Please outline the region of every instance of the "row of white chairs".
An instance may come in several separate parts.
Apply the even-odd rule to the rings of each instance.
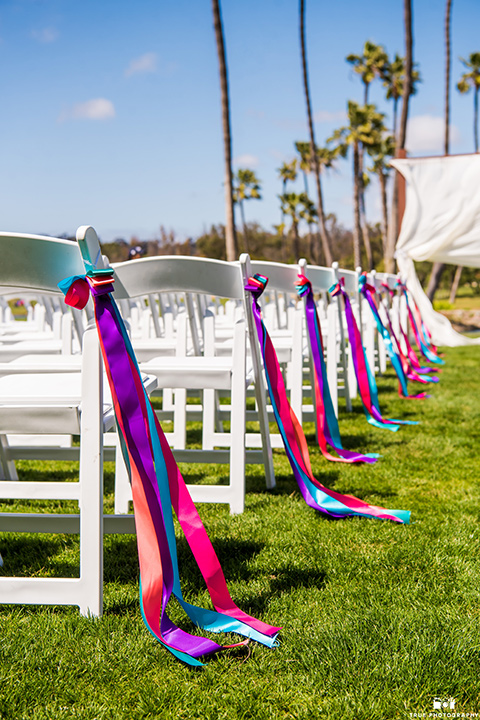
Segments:
[[[299,267],[251,261],[243,255],[239,263],[230,264],[215,260],[175,257],[146,258],[115,265],[115,297],[129,324],[147,391],[163,391],[163,412],[174,418],[174,432],[168,435],[179,462],[227,462],[230,468],[227,484],[188,486],[195,502],[225,502],[233,513],[243,512],[245,500],[245,465],[253,461],[264,465],[267,489],[275,486],[271,446],[279,447],[279,436],[269,431],[269,413],[258,347],[244,287],[246,278],[257,271],[269,277],[273,299],[264,312],[286,372],[293,408],[300,417],[311,417],[311,404],[304,404],[306,388],[303,380],[308,357],[301,305],[295,307],[293,287]],[[79,578],[0,577],[0,603],[76,604],[82,613],[98,615],[102,612],[104,532],[134,532],[133,516],[127,512],[130,494],[126,470],[118,451],[111,398],[105,384],[96,331],[88,309],[86,315],[60,311],[62,331],[49,352],[42,348],[44,327],[35,338],[22,339],[25,351],[3,360],[1,352],[12,344],[8,334],[16,330],[8,316],[0,334],[0,470],[0,498],[4,501],[75,500],[80,513],[0,512],[0,532],[64,532],[80,534],[80,569]],[[47,298],[51,309],[57,307],[60,295],[56,284],[66,277],[85,273],[78,245],[69,241],[39,236],[0,233],[2,264],[0,282],[6,296]],[[337,389],[339,360],[347,404],[351,387],[345,330],[335,301],[325,306],[326,355],[330,386]],[[15,465],[17,458],[80,459],[78,482],[18,481]],[[341,273],[353,297],[357,294],[358,277],[336,268],[318,268],[301,263],[316,292],[324,295]],[[116,458],[115,515],[103,514],[103,458]],[[201,405],[194,405],[190,417],[202,417],[202,448],[187,447],[185,440],[188,412],[188,393],[201,392]],[[77,233],[78,242],[88,246],[92,258],[102,254],[94,229],[82,226]],[[259,432],[247,432],[247,388],[255,390],[255,410],[248,415],[257,419]],[[45,443],[45,437],[80,436],[80,445]],[[41,440],[23,445],[13,442],[13,437],[33,435]],[[227,433],[222,395],[228,394],[230,426]],[[80,344],[74,349],[74,334],[86,325]],[[3,549],[8,571],[8,541]],[[212,304],[212,295],[227,302]]]

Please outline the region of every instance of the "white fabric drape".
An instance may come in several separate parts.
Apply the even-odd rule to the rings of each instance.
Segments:
[[[455,332],[446,317],[434,311],[416,276],[413,260],[441,262],[471,267],[480,267],[480,154],[423,158],[394,159],[390,162],[406,179],[406,207],[396,248],[397,264],[409,287],[430,330],[435,344],[452,346],[465,344],[480,343],[480,339],[473,340]]]

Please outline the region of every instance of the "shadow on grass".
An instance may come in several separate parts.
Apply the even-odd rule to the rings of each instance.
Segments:
[[[15,576],[20,577],[43,576],[48,577],[53,576],[74,578],[79,576],[78,549],[78,541],[74,536],[58,535],[54,536],[36,535],[27,535],[20,537],[10,534],[3,537],[1,547],[4,565],[0,572],[1,576],[8,577]],[[71,552],[73,556],[71,562],[57,559],[66,552]],[[45,572],[53,569],[55,572]]]
[[[272,599],[284,593],[290,593],[301,588],[321,589],[325,587],[327,580],[327,575],[324,571],[314,568],[303,568],[305,569],[284,567],[282,568],[273,568],[270,577],[270,581],[268,589],[260,592],[257,587],[252,594],[247,594],[242,602],[242,609],[255,617],[263,614],[267,611]]]

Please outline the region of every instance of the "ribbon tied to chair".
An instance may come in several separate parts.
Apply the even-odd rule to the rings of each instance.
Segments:
[[[333,461],[374,463],[378,458],[377,454],[363,454],[343,449],[342,445],[338,423],[333,406],[330,389],[328,384],[321,327],[314,299],[311,283],[304,274],[299,274],[296,285],[298,294],[304,301],[307,332],[313,360],[318,440],[322,454],[329,460]],[[327,444],[333,449],[339,457],[335,457],[328,451]]]
[[[412,399],[424,399],[429,396],[422,392],[413,396],[408,393],[407,380],[401,360],[396,350],[393,345],[392,339],[388,330],[383,323],[379,313],[375,298],[376,289],[368,283],[366,273],[363,273],[359,279],[359,288],[361,293],[366,299],[374,318],[378,332],[381,337],[398,379],[399,383],[398,392],[401,397]]]
[[[90,293],[93,298],[96,322],[106,371],[112,395],[122,450],[131,480],[140,570],[140,602],[143,619],[149,631],[176,657],[192,666],[203,665],[198,658],[244,644],[251,638],[270,647],[276,646],[279,628],[271,626],[245,613],[235,605],[229,593],[221,566],[177,465],[142,382],[141,375],[125,326],[112,295],[114,278],[112,268],[90,271],[86,275],[68,278],[59,284],[66,302],[77,308],[85,307]],[[182,594],[172,511],[172,507],[206,584],[215,610],[200,608],[186,601]],[[200,628],[216,633],[233,632],[244,636],[248,639],[225,647],[207,638],[187,633],[174,624],[167,614],[167,606],[172,596],[176,598],[190,619]]]
[[[382,304],[387,320],[389,332],[400,360],[405,376],[409,380],[426,384],[430,382],[438,382],[438,376],[431,376],[427,373],[431,372],[431,368],[421,368],[415,354],[408,341],[408,338],[404,332],[399,321],[400,330],[402,334],[407,354],[403,351],[402,346],[395,332],[388,305],[389,300],[393,299],[394,293],[387,283],[382,283],[381,288],[385,297],[385,301]],[[410,352],[414,356],[416,363],[414,366]]]
[[[338,493],[325,487],[314,477],[311,466],[307,443],[303,430],[289,403],[283,378],[274,347],[263,320],[259,300],[269,279],[257,273],[247,281],[245,288],[251,295],[253,316],[261,350],[269,394],[277,424],[283,440],[287,456],[301,493],[307,505],[333,518],[344,518],[350,516],[361,516],[405,523],[409,523],[410,511],[396,510],[389,510],[369,504],[355,497]]]
[[[377,387],[374,374],[368,363],[360,332],[353,311],[349,296],[344,287],[344,281],[343,277],[328,290],[333,298],[338,296],[343,298],[348,335],[356,378],[367,421],[373,426],[387,429],[393,432],[397,432],[401,424],[418,424],[414,421],[410,421],[384,418],[380,410]]]
[[[417,318],[416,320],[410,302],[408,289],[404,283],[398,282],[399,286],[405,298],[410,326],[414,336],[419,351],[430,363],[443,365],[445,361],[436,354],[436,349],[431,342],[431,336],[422,319],[417,305],[413,299],[414,308]]]

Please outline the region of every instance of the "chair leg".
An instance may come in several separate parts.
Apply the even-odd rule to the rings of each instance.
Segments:
[[[96,329],[89,327],[84,336],[83,380],[82,395],[81,437],[79,478],[80,484],[80,568],[79,607],[82,615],[101,616],[103,608],[103,423],[102,419],[103,399],[103,383],[102,364]]]
[[[245,336],[244,322],[240,321],[235,327],[231,398],[231,422],[230,429],[231,437],[230,460],[230,483],[231,489],[230,510],[231,514],[238,514],[244,512],[245,500],[245,457],[246,413],[246,396],[245,377],[246,367]]]
[[[9,445],[7,435],[4,434],[0,434],[0,467],[1,479],[14,481],[18,481],[18,477],[16,469],[15,462],[9,458],[8,451]]]
[[[129,510],[129,504],[132,498],[131,486],[127,470],[121,449],[118,435],[116,432],[114,436],[115,456],[115,483],[114,506],[115,514],[128,514]]]

